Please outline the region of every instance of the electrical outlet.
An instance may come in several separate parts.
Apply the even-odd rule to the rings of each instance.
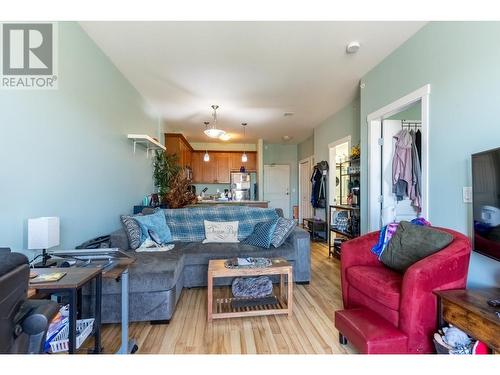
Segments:
[[[463,202],[466,203],[472,203],[472,187],[463,187]]]

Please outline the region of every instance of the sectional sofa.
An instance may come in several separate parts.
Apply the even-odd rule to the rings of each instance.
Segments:
[[[310,282],[310,245],[309,234],[301,228],[295,227],[290,235],[280,247],[262,248],[240,243],[213,243],[203,244],[204,231],[203,220],[218,221],[239,221],[238,239],[242,240],[250,235],[256,223],[277,217],[278,213],[273,209],[246,207],[199,207],[176,210],[164,210],[175,244],[174,249],[166,252],[138,252],[129,249],[129,242],[125,231],[121,229],[111,234],[111,246],[133,252],[137,261],[129,268],[129,302],[129,321],[167,322],[171,319],[183,288],[204,287],[207,283],[208,263],[210,259],[224,259],[234,257],[283,257],[293,265],[294,282],[305,283]],[[120,321],[120,283],[114,280],[103,279],[102,323],[116,323]],[[84,291],[83,302],[84,306],[90,306],[93,298],[90,291]],[[219,283],[228,284],[232,281],[222,279]]]

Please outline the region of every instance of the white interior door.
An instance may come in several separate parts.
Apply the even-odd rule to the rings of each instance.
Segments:
[[[276,165],[264,165],[264,200],[269,200],[269,207],[274,208],[281,208],[285,218],[290,218],[290,165]]]
[[[299,174],[300,178],[299,185],[299,190],[300,194],[299,199],[299,223],[301,223],[303,218],[309,218],[313,217],[313,210],[311,202],[311,190],[312,188],[310,180],[312,172],[312,159],[308,159],[303,161],[299,165]]]

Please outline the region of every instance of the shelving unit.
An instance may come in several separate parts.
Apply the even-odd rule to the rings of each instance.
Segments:
[[[329,256],[331,255],[340,258],[340,246],[342,241],[352,239],[360,235],[360,206],[338,205],[329,205],[329,230],[328,236]],[[336,211],[347,211],[348,219],[347,229],[343,230],[339,229],[332,220],[333,218],[332,213]],[[336,234],[335,239],[337,239],[337,235],[340,236],[341,241],[333,242],[332,244],[332,233]],[[357,221],[357,224],[354,223]]]
[[[360,173],[360,159],[358,158],[356,159],[352,159],[336,164],[336,169],[339,173],[339,184],[338,186],[340,194],[340,201],[336,203],[338,203],[341,205],[347,205],[347,195],[343,194],[346,187],[345,185],[347,181],[347,189],[349,193],[352,192],[352,187],[359,187]],[[349,189],[349,185],[353,185],[356,180],[358,181],[357,186],[353,186]]]
[[[133,140],[134,149],[134,153],[135,155],[137,145],[141,145],[145,147],[146,149],[146,156],[149,157],[149,151],[152,150],[157,150],[159,149],[165,151],[166,147],[159,142],[153,138],[147,135],[141,134],[129,134],[128,133],[127,138]]]

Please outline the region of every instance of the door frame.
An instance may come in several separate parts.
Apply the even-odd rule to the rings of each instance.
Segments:
[[[292,186],[291,175],[291,171],[292,165],[288,163],[270,163],[268,164],[264,164],[263,167],[263,176],[265,181],[265,177],[266,179],[265,172],[266,166],[272,167],[279,166],[284,166],[288,167],[288,175],[289,173],[288,184],[289,187],[288,192],[288,214],[293,217],[293,214],[291,204],[291,192]],[[263,199],[266,200],[265,183],[264,181],[263,192]]]
[[[329,205],[333,204],[335,197],[335,191],[336,187],[335,183],[336,173],[336,162],[334,163],[332,168],[331,162],[332,158],[332,154],[335,150],[336,147],[344,143],[348,143],[348,150],[351,150],[352,145],[351,140],[351,135],[347,136],[339,139],[329,144],[328,143],[329,157],[329,174],[328,178],[330,182],[328,188],[329,189],[328,194],[328,199]]]
[[[312,155],[308,157],[303,159],[298,162],[298,194],[299,200],[298,198],[299,209],[299,213],[298,217],[299,223],[302,223],[303,215],[303,213],[301,207],[301,195],[302,197],[301,180],[302,178],[300,165],[305,162],[309,162],[310,170],[309,172],[311,173],[313,169],[314,163],[314,155]]]
[[[381,198],[380,184],[381,182],[381,156],[379,140],[381,136],[381,131],[382,121],[406,109],[419,101],[421,102],[421,121],[422,143],[422,158],[421,162],[422,174],[422,209],[421,213],[427,220],[431,220],[429,208],[429,135],[430,131],[429,110],[429,105],[431,89],[431,85],[427,84],[422,87],[373,112],[368,115],[366,121],[368,129],[368,144],[367,153],[368,159],[367,166],[368,176],[367,213],[368,221],[367,230],[368,232],[380,229],[381,225],[381,214],[380,210]]]

